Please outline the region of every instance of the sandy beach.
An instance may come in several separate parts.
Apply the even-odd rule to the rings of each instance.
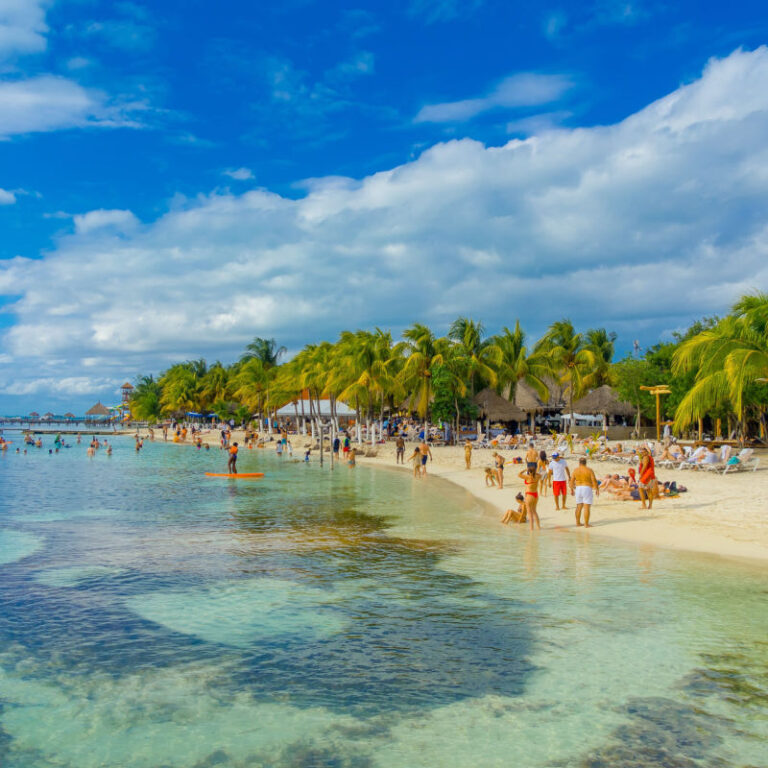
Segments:
[[[568,496],[568,511],[556,511],[552,494],[541,498],[538,507],[543,533],[550,529],[586,537],[608,537],[641,545],[649,545],[734,558],[768,561],[768,501],[768,466],[756,470],[726,474],[691,470],[657,469],[660,481],[675,480],[689,490],[678,497],[654,500],[653,510],[642,509],[638,501],[617,501],[608,494],[602,494],[593,505],[589,530],[575,526],[573,498]],[[473,450],[472,469],[465,470],[463,446],[439,446],[432,448],[433,461],[428,462],[428,478],[416,482],[428,482],[435,477],[454,483],[498,510],[500,519],[506,509],[516,506],[515,495],[525,487],[517,475],[523,466],[508,463],[505,469],[505,485],[503,489],[485,487],[484,468],[492,465],[492,449]],[[359,462],[412,473],[411,465],[397,466],[394,441],[377,446],[377,455],[365,457],[361,450],[356,458]],[[625,474],[629,465],[610,461],[590,461],[599,480],[609,473]],[[290,435],[295,453],[310,442],[310,437]],[[202,434],[203,441],[219,447],[218,432]],[[504,451],[506,461],[524,454],[520,451]],[[243,432],[235,431],[232,439],[243,445]],[[577,465],[577,459],[572,457],[567,460],[571,471]],[[406,457],[412,452],[415,444],[407,443]],[[264,450],[274,450],[272,442]],[[311,460],[319,461],[315,451]]]

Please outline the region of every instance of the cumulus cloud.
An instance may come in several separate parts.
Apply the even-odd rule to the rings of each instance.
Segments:
[[[66,395],[75,396],[107,391],[113,392],[119,386],[118,379],[105,379],[78,376],[61,378],[53,377],[43,377],[30,379],[23,381],[14,381],[0,385],[0,393],[8,395],[30,395],[44,393],[50,393],[54,395]]]
[[[0,139],[19,134],[92,126],[133,127],[139,125],[132,115],[142,108],[139,104],[111,105],[103,92],[84,88],[72,80],[52,75],[42,75],[33,78],[0,82]]]
[[[465,121],[492,109],[536,106],[553,102],[559,99],[573,85],[569,77],[559,74],[549,75],[537,73],[519,73],[504,79],[487,94],[481,97],[449,102],[427,105],[421,108],[415,118],[415,122],[448,122]]]
[[[12,295],[15,322],[5,333],[1,351],[14,357],[16,371],[36,380],[43,359],[62,360],[55,370],[63,378],[80,376],[84,359],[116,362],[126,370],[153,370],[192,355],[232,360],[254,335],[273,336],[291,348],[337,334],[340,329],[379,325],[397,330],[417,319],[442,329],[458,314],[472,315],[494,329],[519,317],[533,335],[560,316],[570,316],[579,325],[604,325],[635,338],[657,338],[660,331],[724,309],[737,295],[768,284],[768,48],[711,61],[699,80],[686,85],[617,124],[592,128],[558,129],[490,148],[469,139],[438,144],[410,163],[360,179],[312,179],[303,198],[292,199],[261,189],[239,195],[219,192],[174,202],[171,210],[153,222],[139,224],[129,211],[84,213],[79,226],[42,259],[11,258],[0,265],[0,293]]]
[[[233,179],[241,181],[249,180],[254,178],[253,172],[249,169],[245,167],[234,169],[228,169],[223,172],[223,174]]]
[[[76,234],[87,234],[99,230],[107,229],[116,232],[128,232],[135,229],[139,223],[138,218],[129,210],[110,210],[100,209],[73,216]]]
[[[36,53],[45,50],[47,27],[45,23],[45,10],[49,3],[45,0],[0,0],[0,61],[14,55]]]
[[[13,192],[5,190],[0,187],[0,206],[5,205],[10,205],[16,203],[16,196]]]

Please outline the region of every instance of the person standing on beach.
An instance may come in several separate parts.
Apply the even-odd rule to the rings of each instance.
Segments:
[[[564,458],[560,457],[559,452],[554,452],[548,467],[548,473],[552,480],[553,493],[555,502],[556,510],[561,510],[560,503],[562,496],[562,510],[567,509],[566,501],[567,497],[567,483],[570,479],[570,471]]]
[[[421,470],[421,475],[426,476],[427,472],[426,465],[428,459],[432,460],[431,450],[429,446],[426,441],[422,440],[421,444],[419,446],[419,450],[421,454],[421,459],[422,463]]]
[[[238,452],[238,443],[235,441],[229,449],[228,470],[230,474],[237,474],[237,465],[236,467]]]
[[[336,435],[333,440],[332,447],[333,454],[335,459],[338,460],[339,458],[339,454],[341,443],[340,439],[338,435]]]
[[[470,440],[466,440],[464,448],[465,467],[467,470],[471,469],[471,464],[472,452],[473,448]]]
[[[396,464],[404,464],[405,439],[401,436],[398,436],[396,440]]]
[[[278,458],[282,458],[283,452],[283,444],[281,439],[279,439],[276,443],[276,454]]]
[[[534,521],[539,530],[541,529],[539,516],[537,512],[538,496],[538,488],[540,480],[535,465],[519,473],[519,477],[524,480],[525,488],[525,506],[530,526],[532,532],[534,527]]]
[[[638,489],[642,508],[651,510],[656,486],[655,467],[654,460],[648,449],[644,447],[640,449],[640,459],[638,473],[639,476]]]
[[[503,489],[503,476],[505,459],[497,452],[493,452],[494,466],[494,470],[499,490]]]
[[[536,470],[538,466],[539,456],[535,448],[533,440],[531,440],[528,445],[528,449],[525,458],[527,467],[530,471],[530,469]]]
[[[595,493],[599,496],[599,484],[593,471],[586,466],[588,460],[583,456],[579,461],[579,465],[574,471],[570,479],[571,491],[575,498],[576,507],[575,511],[576,527],[582,526],[581,519],[582,511],[584,514],[584,527],[590,527],[589,523],[591,507]]]

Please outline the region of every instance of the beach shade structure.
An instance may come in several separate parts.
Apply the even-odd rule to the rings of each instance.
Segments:
[[[602,415],[606,426],[609,416],[629,417],[635,415],[635,409],[631,404],[621,400],[613,389],[606,384],[593,390],[583,397],[573,403],[574,412],[583,414]]]
[[[54,419],[55,415],[51,412],[47,412],[43,415],[42,420],[48,421]]]
[[[64,414],[64,418],[69,420],[77,418],[76,417],[73,413],[69,412],[68,412]]]
[[[36,421],[40,419],[40,414],[34,411],[29,414],[28,419],[31,421]]]
[[[93,419],[102,419],[109,418],[111,415],[110,410],[99,401],[91,408],[85,413],[86,417]]]
[[[512,421],[519,422],[525,422],[527,417],[527,412],[515,404],[504,398],[491,389],[486,387],[473,398],[473,402],[479,409],[481,416],[486,420],[491,421],[508,422]]]

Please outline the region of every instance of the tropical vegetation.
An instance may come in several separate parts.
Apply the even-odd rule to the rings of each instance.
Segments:
[[[396,339],[384,329],[343,331],[336,341],[307,345],[287,360],[287,350],[272,339],[254,338],[237,361],[231,364],[191,360],[172,365],[158,376],[138,376],[130,405],[133,418],[146,422],[192,414],[242,420],[273,415],[281,406],[292,405],[294,416],[319,426],[321,407],[334,416],[340,402],[354,411],[356,424],[375,428],[388,414],[407,412],[427,424],[437,421],[457,426],[478,416],[473,397],[487,386],[513,402],[519,385],[524,384],[546,404],[574,418],[574,401],[593,389],[608,384],[637,411],[637,422],[655,419],[655,401],[643,387],[665,384],[671,392],[662,399],[662,416],[680,433],[688,430],[765,436],[768,401],[768,293],[742,297],[725,318],[705,318],[648,349],[614,361],[616,334],[601,328],[577,329],[567,317],[553,322],[539,340],[529,343],[519,321],[491,336],[480,323],[468,317],[457,317],[443,337],[422,322],[411,325]]]

